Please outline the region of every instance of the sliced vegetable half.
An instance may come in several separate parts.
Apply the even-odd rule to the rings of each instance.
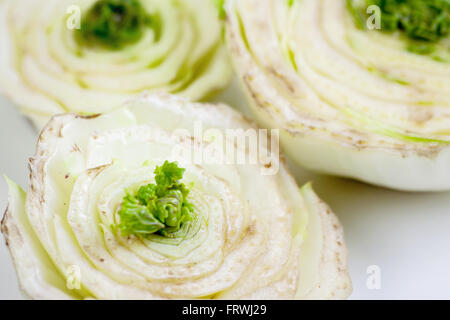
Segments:
[[[230,0],[227,4],[227,34],[235,65],[248,95],[254,115],[263,126],[281,129],[282,143],[286,152],[300,164],[307,168],[325,173],[358,179],[370,183],[400,190],[427,191],[450,190],[450,40],[449,36],[450,14],[449,2],[445,0],[428,1],[322,0]]]
[[[93,117],[85,117],[73,114],[55,116],[44,128],[39,139],[35,156],[30,161],[30,185],[26,193],[16,184],[9,180],[9,206],[2,222],[2,228],[15,265],[21,288],[28,297],[36,299],[178,299],[211,298],[224,299],[255,298],[262,299],[345,298],[352,292],[347,267],[347,252],[343,238],[343,231],[335,215],[316,195],[309,184],[299,189],[282,161],[276,174],[263,174],[268,164],[220,164],[221,146],[219,136],[231,129],[255,130],[255,125],[227,106],[195,104],[183,99],[164,95],[149,95],[130,101],[127,105],[112,112]],[[210,160],[206,163],[185,161],[190,147],[205,144],[204,153]],[[193,130],[199,120],[205,130],[214,130],[216,139],[198,137]]]

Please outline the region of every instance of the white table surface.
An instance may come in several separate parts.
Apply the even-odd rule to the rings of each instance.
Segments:
[[[369,186],[355,181],[313,174],[291,164],[291,169],[300,185],[308,181],[313,181],[314,188],[321,198],[327,202],[338,216],[344,227],[347,245],[349,249],[349,267],[354,289],[351,299],[450,299],[450,193],[402,193]],[[9,101],[0,96],[0,173],[4,174],[26,188],[28,181],[27,159],[34,153],[37,132]],[[3,241],[0,241],[0,299],[22,299],[9,253]],[[235,81],[229,89],[217,98],[234,106],[246,110],[242,95]],[[380,289],[369,289],[366,284],[368,278],[367,267],[377,265],[381,270]],[[0,209],[2,213],[7,205],[7,188],[4,179],[0,179]]]

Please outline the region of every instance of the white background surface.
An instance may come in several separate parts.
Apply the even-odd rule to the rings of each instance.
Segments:
[[[292,164],[291,168],[297,179],[299,186],[311,180],[318,195],[327,202],[340,219],[344,227],[347,245],[349,249],[349,267],[354,289],[351,299],[450,299],[450,193],[402,193],[374,187],[353,181],[312,174]],[[0,171],[24,187],[28,184],[27,160],[34,152],[37,132],[9,101],[0,96]],[[5,244],[1,240],[0,247],[0,299],[22,299],[11,260]],[[245,108],[242,95],[235,83],[226,92],[215,99],[224,101],[236,107]],[[367,277],[367,266],[378,265],[381,271],[381,290],[369,290],[366,285]],[[5,180],[0,180],[0,213],[7,207],[7,190]]]

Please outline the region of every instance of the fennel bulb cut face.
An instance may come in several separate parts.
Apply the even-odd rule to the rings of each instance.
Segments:
[[[223,22],[219,18],[219,11],[212,0],[5,0],[0,2],[0,91],[20,107],[21,111],[30,118],[40,130],[53,114],[72,112],[88,115],[104,112],[118,106],[131,97],[143,91],[156,91],[174,93],[196,100],[201,100],[225,87],[231,78],[229,60],[223,41]]]
[[[174,149],[181,150],[200,143],[209,145],[205,150],[212,159],[220,153],[216,140],[194,135],[194,123],[201,121],[204,129],[213,128],[217,135],[227,129],[256,129],[255,125],[226,105],[194,104],[182,98],[165,95],[144,95],[111,112],[94,117],[85,117],[73,114],[55,116],[44,128],[39,138],[35,156],[30,159],[30,184],[27,193],[9,179],[9,205],[2,222],[2,229],[15,265],[21,288],[28,297],[38,299],[153,299],[208,298],[227,299],[250,298],[267,299],[346,298],[352,290],[347,268],[347,252],[343,238],[343,231],[335,215],[316,195],[309,184],[299,189],[282,160],[276,174],[262,175],[265,164],[237,164],[191,163],[178,156]],[[152,215],[161,221],[165,212],[180,207],[174,200],[181,199],[189,215],[174,233],[156,233],[151,228],[158,223],[144,210],[153,208]],[[122,232],[120,223],[126,223],[123,210],[133,210],[140,204],[143,210],[128,211],[129,216],[144,217],[139,225],[134,225]],[[170,207],[149,207],[152,199],[174,205]],[[181,190],[184,198],[177,197],[169,199],[173,191]],[[165,226],[177,225],[170,222],[170,214],[165,216]],[[138,235],[142,228],[147,228],[151,234]],[[183,133],[175,134],[181,128]]]
[[[283,148],[297,163],[311,170],[351,178],[394,189],[414,191],[441,191],[450,189],[450,45],[448,33],[448,15],[436,13],[422,1],[397,1],[295,0],[291,1],[265,0],[232,0],[227,3],[227,37],[237,71],[247,92],[253,113],[260,124],[266,127],[279,128]],[[401,10],[419,17],[426,14],[431,22],[420,30],[409,24],[418,22],[394,13],[381,15],[381,30],[368,28],[377,21],[366,11],[369,3],[395,3],[398,7],[383,8],[383,10]],[[393,23],[388,30],[389,17],[402,19],[401,23]],[[434,22],[435,17],[442,27],[433,34]],[[357,23],[358,14],[363,16],[361,25]],[[412,7],[413,3],[424,11],[420,12]],[[441,4],[448,6],[448,2],[434,1]]]

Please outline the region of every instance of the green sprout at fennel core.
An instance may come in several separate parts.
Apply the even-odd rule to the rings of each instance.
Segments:
[[[387,32],[402,31],[412,42],[407,49],[424,54],[433,50],[432,43],[437,42],[450,34],[450,0],[347,0],[350,10],[360,26],[364,26],[368,15],[366,11],[369,6],[374,5],[378,6],[381,11],[381,30]]]
[[[82,19],[80,29],[77,30],[76,37],[80,43],[90,46],[98,46],[110,49],[119,49],[126,45],[135,43],[142,37],[144,28],[152,25],[152,19],[146,12],[138,0],[98,0],[84,15]]]
[[[183,178],[185,168],[179,168],[177,162],[166,162],[161,166],[157,166],[154,172],[156,184],[150,184],[140,187],[136,194],[127,194],[123,199],[118,214],[120,218],[120,223],[118,227],[124,236],[133,235],[144,237],[156,233],[166,236],[177,231],[181,228],[182,224],[192,220],[194,208],[187,199],[189,191],[185,185],[179,181]]]

